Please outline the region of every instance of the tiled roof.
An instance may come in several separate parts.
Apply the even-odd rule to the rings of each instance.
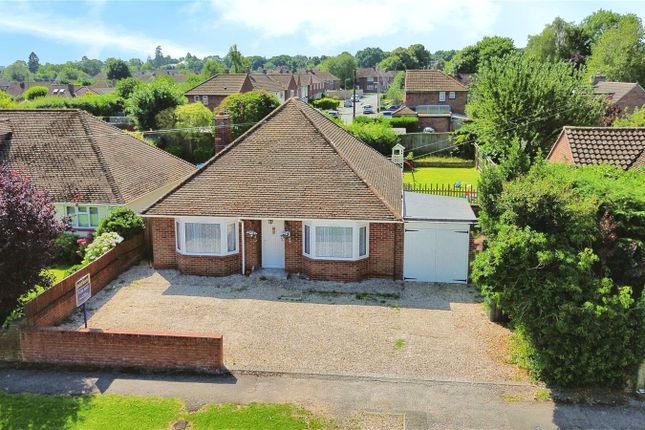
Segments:
[[[373,68],[357,68],[356,70],[356,74],[357,78],[377,77],[380,76],[379,72],[375,71],[377,70]]]
[[[2,136],[7,135],[7,134],[12,132],[12,129],[10,124],[8,120],[3,118],[0,118],[0,136]]]
[[[449,91],[468,91],[467,87],[452,77],[438,70],[431,69],[423,70],[407,70],[405,78],[405,92],[426,92]]]
[[[246,73],[233,73],[229,74],[218,74],[213,76],[185,93],[186,96],[201,95],[226,96],[237,93],[240,93],[245,82],[248,78]]]
[[[626,169],[638,165],[637,160],[642,160],[645,149],[645,127],[633,128],[593,127],[564,127],[563,132],[567,136],[573,157],[573,161],[577,165],[610,164]]]
[[[609,96],[612,102],[617,102],[631,90],[640,85],[637,83],[617,82],[601,81],[594,86],[594,93],[597,95],[602,95]]]
[[[159,188],[177,182],[195,171],[194,166],[168,153],[130,136],[124,132],[81,110],[40,110],[0,110],[0,119],[9,123],[13,133],[10,141],[0,144],[0,162],[30,177],[35,184],[48,190],[52,199],[58,202],[125,204]]]
[[[314,73],[321,79],[325,81],[339,81],[340,79],[331,73],[327,71],[314,70]]]
[[[294,76],[290,73],[271,73],[268,75],[272,79],[280,83],[285,90],[289,88],[288,87],[290,83]],[[296,82],[295,79],[294,82]]]
[[[250,75],[252,85],[254,89],[259,89],[264,90],[271,93],[280,92],[284,91],[285,89],[280,81],[273,79],[267,75],[263,73],[256,73]]]
[[[291,98],[208,162],[205,166],[163,197],[144,212],[148,215],[189,216],[212,216],[258,218],[390,220],[400,220],[402,213],[402,181],[400,168],[376,151],[358,140],[323,115],[299,100]]]
[[[400,108],[394,111],[393,110],[392,116],[400,117],[401,116],[416,116],[419,114],[406,106],[401,106]]]

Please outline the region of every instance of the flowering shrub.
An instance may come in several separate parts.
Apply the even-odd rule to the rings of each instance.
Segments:
[[[89,233],[85,236],[77,239],[76,242],[78,246],[77,254],[82,258],[84,257],[85,253],[85,251],[89,245],[90,244],[92,243],[94,236],[90,233]]]
[[[96,237],[93,242],[89,244],[85,252],[83,263],[87,265],[112,249],[118,244],[122,242],[123,238],[116,232],[110,232],[108,233],[104,233]]]

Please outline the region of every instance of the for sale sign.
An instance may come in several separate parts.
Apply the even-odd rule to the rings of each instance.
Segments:
[[[88,273],[77,280],[75,284],[76,301],[77,307],[82,305],[90,299],[91,295],[91,287],[90,274]]]

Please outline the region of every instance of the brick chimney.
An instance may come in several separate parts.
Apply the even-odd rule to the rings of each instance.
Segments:
[[[214,154],[216,154],[222,150],[225,147],[231,143],[232,139],[231,121],[231,117],[227,114],[223,112],[220,112],[215,115],[214,122],[215,131],[214,150]]]
[[[592,78],[592,85],[596,86],[599,82],[603,82],[607,79],[605,75],[600,75],[594,75]]]

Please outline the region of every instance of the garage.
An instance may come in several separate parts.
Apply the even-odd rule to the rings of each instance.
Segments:
[[[404,248],[404,280],[415,281],[465,284],[468,280],[469,262],[470,229],[477,219],[467,200],[453,197],[437,196],[411,192],[404,192],[404,219],[405,225]]]

